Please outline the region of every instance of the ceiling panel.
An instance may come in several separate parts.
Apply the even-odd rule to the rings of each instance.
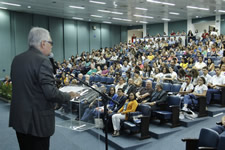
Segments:
[[[160,23],[164,22],[161,18],[167,18],[171,21],[184,20],[188,18],[204,17],[209,16],[214,16],[218,14],[225,14],[217,11],[220,10],[225,10],[225,0],[153,0],[154,3],[143,0],[95,0],[98,1],[107,3],[104,5],[89,2],[89,0],[4,0],[0,1],[0,7],[5,7],[9,10],[39,14],[64,18],[72,19],[72,17],[77,17],[82,18],[86,21],[102,22],[105,21],[112,22],[112,24],[127,25],[141,25],[140,21],[144,21],[150,23]],[[3,4],[1,2],[15,3],[21,5],[21,7],[12,6]],[[119,12],[123,13],[122,15],[110,13],[99,12],[98,10],[106,10],[112,12]],[[210,10],[204,10],[187,8],[187,6],[191,6],[209,9]],[[154,17],[153,19],[136,17],[134,15],[150,16]],[[83,7],[86,9],[80,9],[70,8],[70,5]],[[114,20],[113,18],[129,19],[133,21],[128,21]],[[148,11],[134,9],[135,7],[144,8]],[[95,18],[90,15],[98,15],[103,17],[101,18]],[[166,3],[172,3],[176,5],[174,6],[166,5]],[[178,15],[170,14],[170,12],[180,13]],[[28,8],[29,5],[32,8]],[[156,1],[159,3],[155,3]]]

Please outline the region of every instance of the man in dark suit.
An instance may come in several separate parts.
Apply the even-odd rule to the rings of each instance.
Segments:
[[[49,146],[50,136],[52,136],[54,132],[55,128],[54,102],[66,102],[79,95],[73,92],[67,93],[62,92],[58,90],[54,83],[53,70],[51,63],[48,56],[51,52],[52,46],[53,44],[49,32],[45,29],[36,27],[31,29],[28,39],[29,49],[25,52],[16,56],[13,61],[11,66],[12,92],[12,99],[10,111],[9,126],[15,129],[20,148],[22,150],[48,150]]]
[[[128,83],[123,87],[124,93],[127,97],[131,92],[133,93],[136,93],[136,86],[135,86],[132,78],[129,78]]]

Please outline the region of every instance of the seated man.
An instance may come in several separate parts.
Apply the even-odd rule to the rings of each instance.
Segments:
[[[163,90],[163,85],[161,83],[157,83],[159,84],[156,84],[155,90],[152,94],[150,98],[147,100],[145,100],[141,103],[147,104],[151,106],[151,110],[154,111],[159,109],[160,108],[160,104],[162,104],[166,102],[167,98],[167,92]]]
[[[215,69],[216,75],[214,75],[208,85],[211,88],[209,89],[208,89],[206,97],[207,101],[207,104],[209,104],[212,98],[212,95],[215,94],[220,94],[220,91],[221,87],[225,87],[225,76],[221,75],[221,71],[219,67],[216,66]]]
[[[152,81],[151,80],[147,80],[146,83],[146,87],[140,89],[136,94],[137,99],[138,103],[140,103],[144,100],[146,100],[150,98],[153,92],[152,85]]]
[[[136,93],[136,86],[135,86],[132,78],[129,78],[128,83],[123,87],[124,93],[127,97],[131,92]]]

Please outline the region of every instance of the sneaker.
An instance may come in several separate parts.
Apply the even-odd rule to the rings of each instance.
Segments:
[[[183,113],[181,112],[180,111],[179,118],[181,120],[185,118]]]
[[[188,111],[188,108],[186,107],[184,107],[180,110],[186,112]]]

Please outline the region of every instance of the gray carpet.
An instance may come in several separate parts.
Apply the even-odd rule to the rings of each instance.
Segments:
[[[56,127],[56,132],[51,138],[51,143],[50,150],[87,150],[91,149],[96,150],[104,150],[105,148],[104,141],[100,140],[100,136],[93,135],[88,132],[80,132],[74,131],[59,127]],[[147,149],[156,150],[185,150],[185,144],[181,140],[182,138],[189,137],[198,137],[200,129],[203,127],[211,127],[215,126],[215,122],[220,120],[221,116],[216,117],[210,117],[188,127],[183,127],[177,131],[171,134],[166,136],[159,139],[153,139],[150,143],[146,142],[147,143],[143,145],[139,145],[138,147],[129,148],[129,150],[149,150]],[[1,142],[0,146],[0,150],[17,150],[19,149],[14,129],[8,127],[9,108],[9,104],[0,101],[0,142]],[[129,141],[127,139],[119,138],[120,143],[127,142]],[[109,150],[120,149],[115,147],[109,146]],[[56,122],[62,121],[62,119],[56,117]],[[136,144],[141,142],[137,139]],[[134,139],[131,141],[135,143]]]

